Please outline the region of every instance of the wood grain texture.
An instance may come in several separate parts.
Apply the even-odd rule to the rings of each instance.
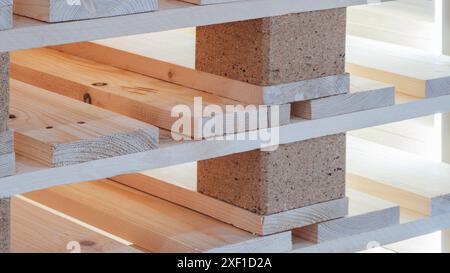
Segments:
[[[11,111],[16,118],[11,120],[10,125],[15,132],[15,148],[17,153],[31,158],[50,167],[64,166],[104,158],[139,152],[158,148],[158,128],[117,114],[46,91],[18,81],[12,81]]]
[[[393,86],[355,76],[350,76],[350,92],[346,94],[332,96],[306,101],[294,103],[292,106],[292,113],[296,116],[307,119],[318,119],[337,115],[341,115],[354,112],[395,105],[395,90]]]
[[[67,253],[71,252],[90,253],[139,253],[140,251],[126,244],[123,241],[119,241],[104,233],[88,225],[68,216],[44,206],[22,196],[18,196],[11,199],[11,253]],[[76,249],[76,243],[79,243],[80,249]]]
[[[293,230],[293,234],[298,237],[317,243],[339,239],[339,238],[351,236],[399,224],[400,210],[398,205],[388,202],[354,190],[348,189],[347,196],[349,199],[349,215],[346,217],[328,221]]]
[[[137,246],[153,252],[280,252],[289,250],[292,246],[291,232],[286,232],[264,237],[259,237],[206,216],[174,204],[108,180],[103,180],[74,185],[58,187],[26,194],[26,197],[120,237],[132,243]]]
[[[13,6],[12,0],[0,0],[0,31],[3,30],[8,29],[13,27],[13,18],[12,14]]]
[[[158,0],[76,0],[72,1],[62,0],[14,0],[14,13],[36,19],[48,22],[57,22],[77,20],[123,15],[146,12],[156,10],[158,7]]]
[[[112,178],[112,180],[150,194],[209,216],[255,234],[266,235],[285,231],[319,222],[337,218],[347,215],[348,209],[348,200],[344,199],[335,200],[288,211],[265,216],[259,215],[233,205],[202,194],[196,191],[196,164],[190,163],[142,173],[126,175]]]
[[[450,70],[448,67],[450,63],[450,57],[431,53],[423,51],[382,42],[349,36],[347,40],[347,71],[353,74],[375,80],[391,84],[395,86],[397,91],[410,95],[418,97],[434,97],[450,94]]]
[[[246,113],[257,116],[261,113],[256,107],[248,108],[240,102],[190,88],[149,77],[76,57],[50,49],[35,49],[31,50],[12,53],[11,77],[66,96],[81,100],[88,94],[92,104],[154,125],[169,130],[174,126],[179,123],[180,115],[178,111],[174,114],[172,112],[177,105],[189,110],[182,115],[190,124],[180,130],[182,134],[199,138],[228,134],[238,131],[255,130],[256,128],[268,126],[262,123],[256,124],[248,124],[249,117]],[[223,125],[222,130],[207,131],[203,130],[209,120],[220,120]],[[223,112],[212,117],[204,111],[209,106],[218,108]],[[290,118],[290,112],[280,111],[286,115],[278,120],[289,122]],[[246,123],[240,128],[235,120],[240,116],[244,117],[239,124]],[[203,104],[199,107],[194,108],[196,98]],[[267,106],[261,106],[266,112],[271,110]]]
[[[450,166],[446,164],[424,159],[418,156],[385,146],[349,136],[348,141],[349,144],[347,162],[348,170],[350,174],[346,183],[353,188],[398,204],[403,207],[419,212],[425,215],[436,215],[450,212],[450,186],[447,179],[450,175]]]
[[[343,0],[336,2],[336,0],[305,0],[301,1],[295,0],[259,0],[257,5],[252,1],[242,1],[232,2],[225,5],[196,5],[174,0],[159,0],[159,10],[153,12],[88,20],[50,24],[19,16],[15,16],[15,27],[0,33],[0,52],[41,47],[45,46],[102,39],[174,29],[219,23],[259,18],[298,12],[336,8],[367,3],[367,0]]]
[[[347,93],[349,89],[349,74],[336,75],[286,84],[281,84],[269,86],[259,86],[200,71],[194,69],[195,57],[195,32],[188,30],[180,30],[167,33],[156,33],[104,40],[93,43],[87,42],[57,46],[53,48],[69,54],[145,75],[191,88],[208,92],[246,103],[255,104],[282,104],[333,95]],[[164,46],[160,46],[161,42]]]

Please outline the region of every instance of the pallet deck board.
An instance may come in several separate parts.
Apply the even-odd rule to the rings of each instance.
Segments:
[[[354,112],[395,105],[395,90],[394,86],[390,86],[379,82],[352,75],[350,78],[350,93],[325,97],[317,99],[293,103],[292,108],[293,115],[308,119],[317,119]]]
[[[69,21],[104,17],[124,15],[153,11],[158,8],[158,0],[120,0],[86,1],[48,0],[14,0],[14,13],[20,15],[43,21],[54,23],[55,22]]]
[[[450,174],[450,165],[444,163],[434,162],[413,154],[408,153],[392,148],[353,137],[348,137],[349,146],[348,153],[348,171],[350,174],[349,185],[354,188],[399,204],[403,207],[414,210],[426,215],[436,215],[450,212],[450,186],[448,183],[448,178]]]
[[[59,167],[109,157],[140,152],[157,148],[159,140],[159,128],[111,112],[52,93],[18,81],[11,80],[11,113],[16,117],[10,121],[10,127],[15,131],[14,144],[16,153],[33,159],[50,167]]]
[[[156,252],[259,252],[286,251],[290,249],[292,245],[291,232],[286,232],[268,236],[260,237],[223,223],[212,218],[119,184],[110,180],[102,180],[48,189],[25,194],[26,197],[57,210],[124,239],[139,247]]]
[[[189,163],[187,164],[169,167],[163,170],[157,170],[134,174],[125,175],[111,178],[112,180],[158,197],[230,224],[255,234],[264,235],[276,233],[325,221],[342,217],[348,214],[348,199],[343,199],[335,200],[265,216],[259,215],[211,197],[209,197],[196,191],[196,185],[197,181],[196,172],[197,172],[196,163]]]
[[[85,42],[52,47],[52,48],[68,54],[96,61],[103,64],[109,65],[177,84],[211,93],[246,103],[255,104],[284,104],[296,101],[302,101],[327,96],[341,94],[348,92],[350,83],[348,74],[343,74],[296,82],[267,86],[260,86],[200,71],[194,69],[195,51],[195,33],[190,29],[132,36],[94,42]]]
[[[11,252],[16,253],[67,253],[71,252],[92,253],[137,253],[142,252],[129,245],[102,234],[97,230],[90,226],[35,202],[22,196],[12,197],[11,204],[12,217],[11,222]],[[80,249],[77,249],[79,245]]]
[[[394,85],[397,91],[413,96],[420,97],[432,97],[446,95],[450,94],[450,70],[448,67],[450,63],[450,57],[392,44],[351,36],[347,36],[346,70],[353,74]]]
[[[217,5],[198,5],[172,0],[159,0],[159,7],[157,11],[145,13],[87,20],[57,23],[51,24],[19,16],[14,17],[14,28],[0,32],[0,52],[41,47],[45,46],[102,39],[123,36],[196,26],[260,18],[285,14],[350,6],[353,5],[366,4],[368,0],[324,0],[320,1],[312,0],[280,0],[276,1],[270,0],[252,0],[240,1]]]
[[[366,232],[372,231],[389,226],[398,225],[400,220],[400,209],[398,205],[363,193],[352,189],[347,189],[347,196],[349,199],[349,212],[347,217],[327,221],[293,230],[294,236],[318,243],[339,239],[339,238],[352,236]]]

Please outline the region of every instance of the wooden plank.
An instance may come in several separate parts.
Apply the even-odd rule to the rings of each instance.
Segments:
[[[377,41],[349,36],[347,40],[347,52],[346,56],[347,66],[347,71],[353,74],[375,80],[391,84],[395,86],[397,91],[410,95],[418,97],[432,97],[446,95],[450,94],[450,70],[448,67],[450,63],[450,57],[426,52],[414,49]]]
[[[239,81],[200,71],[194,69],[195,57],[195,32],[187,30],[181,30],[168,33],[158,33],[133,36],[99,41],[94,43],[86,42],[52,47],[69,54],[127,70],[199,90],[208,92],[249,104],[283,104],[292,102],[345,93],[349,90],[349,74],[337,75],[291,83],[266,86],[260,86]],[[160,43],[166,45],[161,48]]]
[[[354,252],[364,250],[373,245],[386,245],[441,230],[450,227],[450,214],[443,214],[412,221],[398,225],[389,226],[384,228],[347,237],[343,237],[336,240],[329,241],[318,244],[315,244],[297,237],[294,237],[294,244],[292,252],[297,253],[331,253]]]
[[[0,132],[0,155],[2,155],[12,153],[14,152],[14,147],[13,142],[14,138],[13,137],[13,132],[10,130],[6,130],[8,131]]]
[[[292,244],[291,233],[287,232],[263,237],[259,237],[206,216],[174,204],[108,180],[65,186],[29,193],[24,196],[31,199],[120,237],[138,246],[153,252],[278,252],[290,250]]]
[[[351,236],[399,224],[399,217],[400,211],[398,205],[371,196],[351,189],[347,189],[347,196],[349,199],[349,216],[342,218],[328,221],[293,230],[293,234],[298,237],[317,243],[339,239],[339,238]]]
[[[3,30],[12,28],[13,24],[12,14],[13,4],[12,0],[0,0],[0,31]]]
[[[139,174],[130,174],[112,178],[112,180],[158,197],[209,216],[255,234],[266,235],[285,231],[319,222],[337,218],[347,215],[348,207],[348,200],[344,199],[335,200],[288,211],[274,214],[267,216],[262,216],[241,208],[202,194],[196,191],[197,176],[196,173],[197,168],[195,163],[190,163],[157,170],[144,172]]]
[[[353,188],[396,203],[403,207],[414,210],[426,215],[435,215],[450,212],[450,185],[447,183],[450,176],[450,165],[429,160],[424,159],[419,156],[374,143],[349,136],[348,143],[347,167],[350,174],[347,183]]]
[[[20,15],[48,22],[57,22],[78,20],[123,15],[153,11],[158,8],[158,0],[101,0],[103,1],[93,0],[84,1],[78,0],[70,1],[66,0],[14,0],[14,13]]]
[[[16,253],[66,253],[70,252],[75,253],[79,252],[84,253],[137,253],[141,252],[122,240],[116,239],[97,229],[68,216],[44,206],[22,196],[12,197],[11,204],[12,217],[11,220],[11,252]]]
[[[292,113],[297,116],[307,119],[316,119],[366,110],[390,106],[395,104],[395,92],[394,87],[378,82],[355,76],[350,76],[350,92],[346,94],[332,96],[306,101],[294,103],[292,106]]]
[[[312,0],[280,0],[276,1],[270,0],[259,0],[256,6],[254,1],[240,1],[219,5],[197,5],[171,0],[159,0],[159,11],[130,15],[103,18],[81,21],[76,21],[50,24],[19,16],[15,16],[15,28],[0,32],[0,52],[32,48],[83,41],[89,41],[108,38],[175,29],[186,27],[252,19],[294,13],[335,8],[361,4],[366,4],[368,0],[324,0],[320,1]]]
[[[65,166],[103,158],[146,151],[151,149],[155,149],[158,145],[158,128],[123,116],[40,89],[24,83],[12,80],[11,113],[16,117],[9,122],[11,127],[15,132],[15,149],[18,154],[28,157],[51,167]]]
[[[268,124],[249,124],[250,115],[265,114],[254,107],[249,108],[237,101],[152,78],[136,73],[131,72],[72,56],[50,49],[35,49],[12,53],[11,77],[78,100],[85,100],[87,95],[92,104],[154,125],[169,130],[180,130],[182,134],[197,138],[214,136],[232,132],[264,127]],[[209,120],[221,120],[223,125],[222,130],[204,131]],[[180,115],[176,107],[190,110],[182,113],[182,117],[190,123],[182,128],[178,127],[180,123]],[[207,106],[219,108],[222,113],[216,112],[215,117],[206,112]],[[279,118],[282,122],[290,120],[290,113],[285,111],[279,111],[287,116]],[[240,119],[235,124],[235,118],[244,117]],[[269,111],[267,107],[262,106],[265,111]],[[238,123],[244,125],[239,128]],[[275,109],[274,105],[270,110]]]

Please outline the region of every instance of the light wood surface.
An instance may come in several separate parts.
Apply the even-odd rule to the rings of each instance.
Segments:
[[[256,234],[265,235],[286,231],[291,229],[345,216],[348,211],[348,199],[335,200],[266,216],[262,216],[211,197],[201,194],[196,191],[197,175],[196,163],[189,163],[181,165],[145,172],[138,174],[130,174],[112,178],[112,180],[185,207]]]
[[[400,213],[399,206],[397,205],[355,190],[347,189],[347,196],[349,199],[349,213],[347,217],[336,219],[293,230],[293,234],[298,237],[314,242],[319,243],[338,239],[342,237],[347,237],[399,224]]]
[[[251,129],[267,126],[267,124],[260,124],[250,125],[246,122],[241,128],[234,123],[236,117],[244,115],[244,122],[250,118],[244,114],[258,115],[257,107],[244,109],[245,105],[237,101],[153,78],[76,57],[50,49],[34,49],[11,53],[11,77],[78,100],[84,100],[88,93],[92,104],[154,125],[169,130],[176,125],[181,114],[172,112],[176,106],[182,106],[189,109],[189,113],[183,113],[183,117],[190,122],[190,132],[183,128],[180,133],[197,138],[207,137]],[[222,120],[223,129],[210,132],[204,129],[210,120]],[[222,112],[212,117],[204,111],[209,105],[218,107]],[[283,121],[287,121],[291,118],[289,112],[279,111],[286,116],[279,118]],[[203,104],[199,107],[195,108],[195,98],[199,98]]]
[[[12,28],[13,24],[12,19],[12,0],[0,0],[0,31],[3,30],[7,29]]]
[[[40,47],[68,43],[94,40],[174,29],[188,27],[259,18],[284,14],[342,7],[367,3],[367,0],[324,0],[320,1],[314,0],[276,0],[250,0],[233,2],[217,5],[196,5],[174,0],[159,0],[159,10],[152,12],[79,21],[66,22],[51,24],[19,16],[14,17],[14,28],[0,32],[0,52]]]
[[[57,22],[78,20],[123,15],[146,12],[156,10],[158,7],[158,0],[88,0],[78,1],[56,0],[14,0],[14,13],[20,15],[48,22]]]
[[[133,36],[98,41],[94,43],[88,42],[57,46],[53,48],[69,54],[145,75],[191,88],[208,92],[249,104],[283,104],[292,102],[345,93],[349,91],[349,75],[345,74],[326,77],[304,81],[270,86],[259,86],[200,71],[194,69],[195,57],[195,30],[189,29]]]
[[[263,237],[259,237],[206,216],[174,204],[108,180],[91,182],[58,187],[26,194],[26,197],[69,215],[122,238],[137,246],[153,252],[279,252],[289,250],[292,245],[291,232],[286,232]]]
[[[448,67],[450,63],[450,57],[392,44],[367,39],[348,36],[347,39],[346,70],[351,73],[360,76],[394,85],[397,91],[417,97],[432,97],[446,95],[450,94],[450,70]]]
[[[353,137],[349,136],[347,140],[348,144],[347,167],[351,177],[348,181],[349,186],[354,188],[396,203],[403,207],[414,210],[426,215],[436,215],[450,212],[450,185],[447,180],[450,175],[450,165],[429,160],[424,159],[419,156],[381,145]]]
[[[51,167],[64,166],[109,157],[140,152],[157,148],[159,139],[158,134],[158,128],[96,107],[13,80],[11,84],[12,89],[11,96],[11,112],[16,118],[11,119],[10,126],[15,131],[15,149],[18,154],[25,156]]]
[[[350,76],[350,93],[332,96],[300,102],[297,102],[292,105],[292,113],[297,116],[307,119],[316,119],[366,110],[390,106],[395,105],[395,92],[394,87],[386,84],[356,76]]]
[[[12,199],[11,204],[12,218],[11,251],[14,253],[67,253],[71,252],[90,253],[136,253],[141,252],[122,240],[120,241],[101,234],[102,232],[97,229],[68,216],[44,206],[22,196],[17,196]]]

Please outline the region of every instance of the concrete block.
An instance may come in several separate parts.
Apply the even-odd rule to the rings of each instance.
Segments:
[[[314,79],[344,73],[345,54],[346,8],[307,12],[245,21],[197,27],[196,42],[196,69],[237,80],[264,86]]]
[[[211,159],[198,162],[198,191],[204,194],[235,205],[261,215],[267,215],[337,199],[345,197],[345,150],[346,138],[345,134],[337,134],[280,146],[275,152],[265,152],[258,150]]]
[[[10,203],[10,198],[3,198],[5,199],[0,199],[0,253],[6,253],[10,251],[10,228],[11,224],[10,221],[11,217],[10,210],[11,210]]]

